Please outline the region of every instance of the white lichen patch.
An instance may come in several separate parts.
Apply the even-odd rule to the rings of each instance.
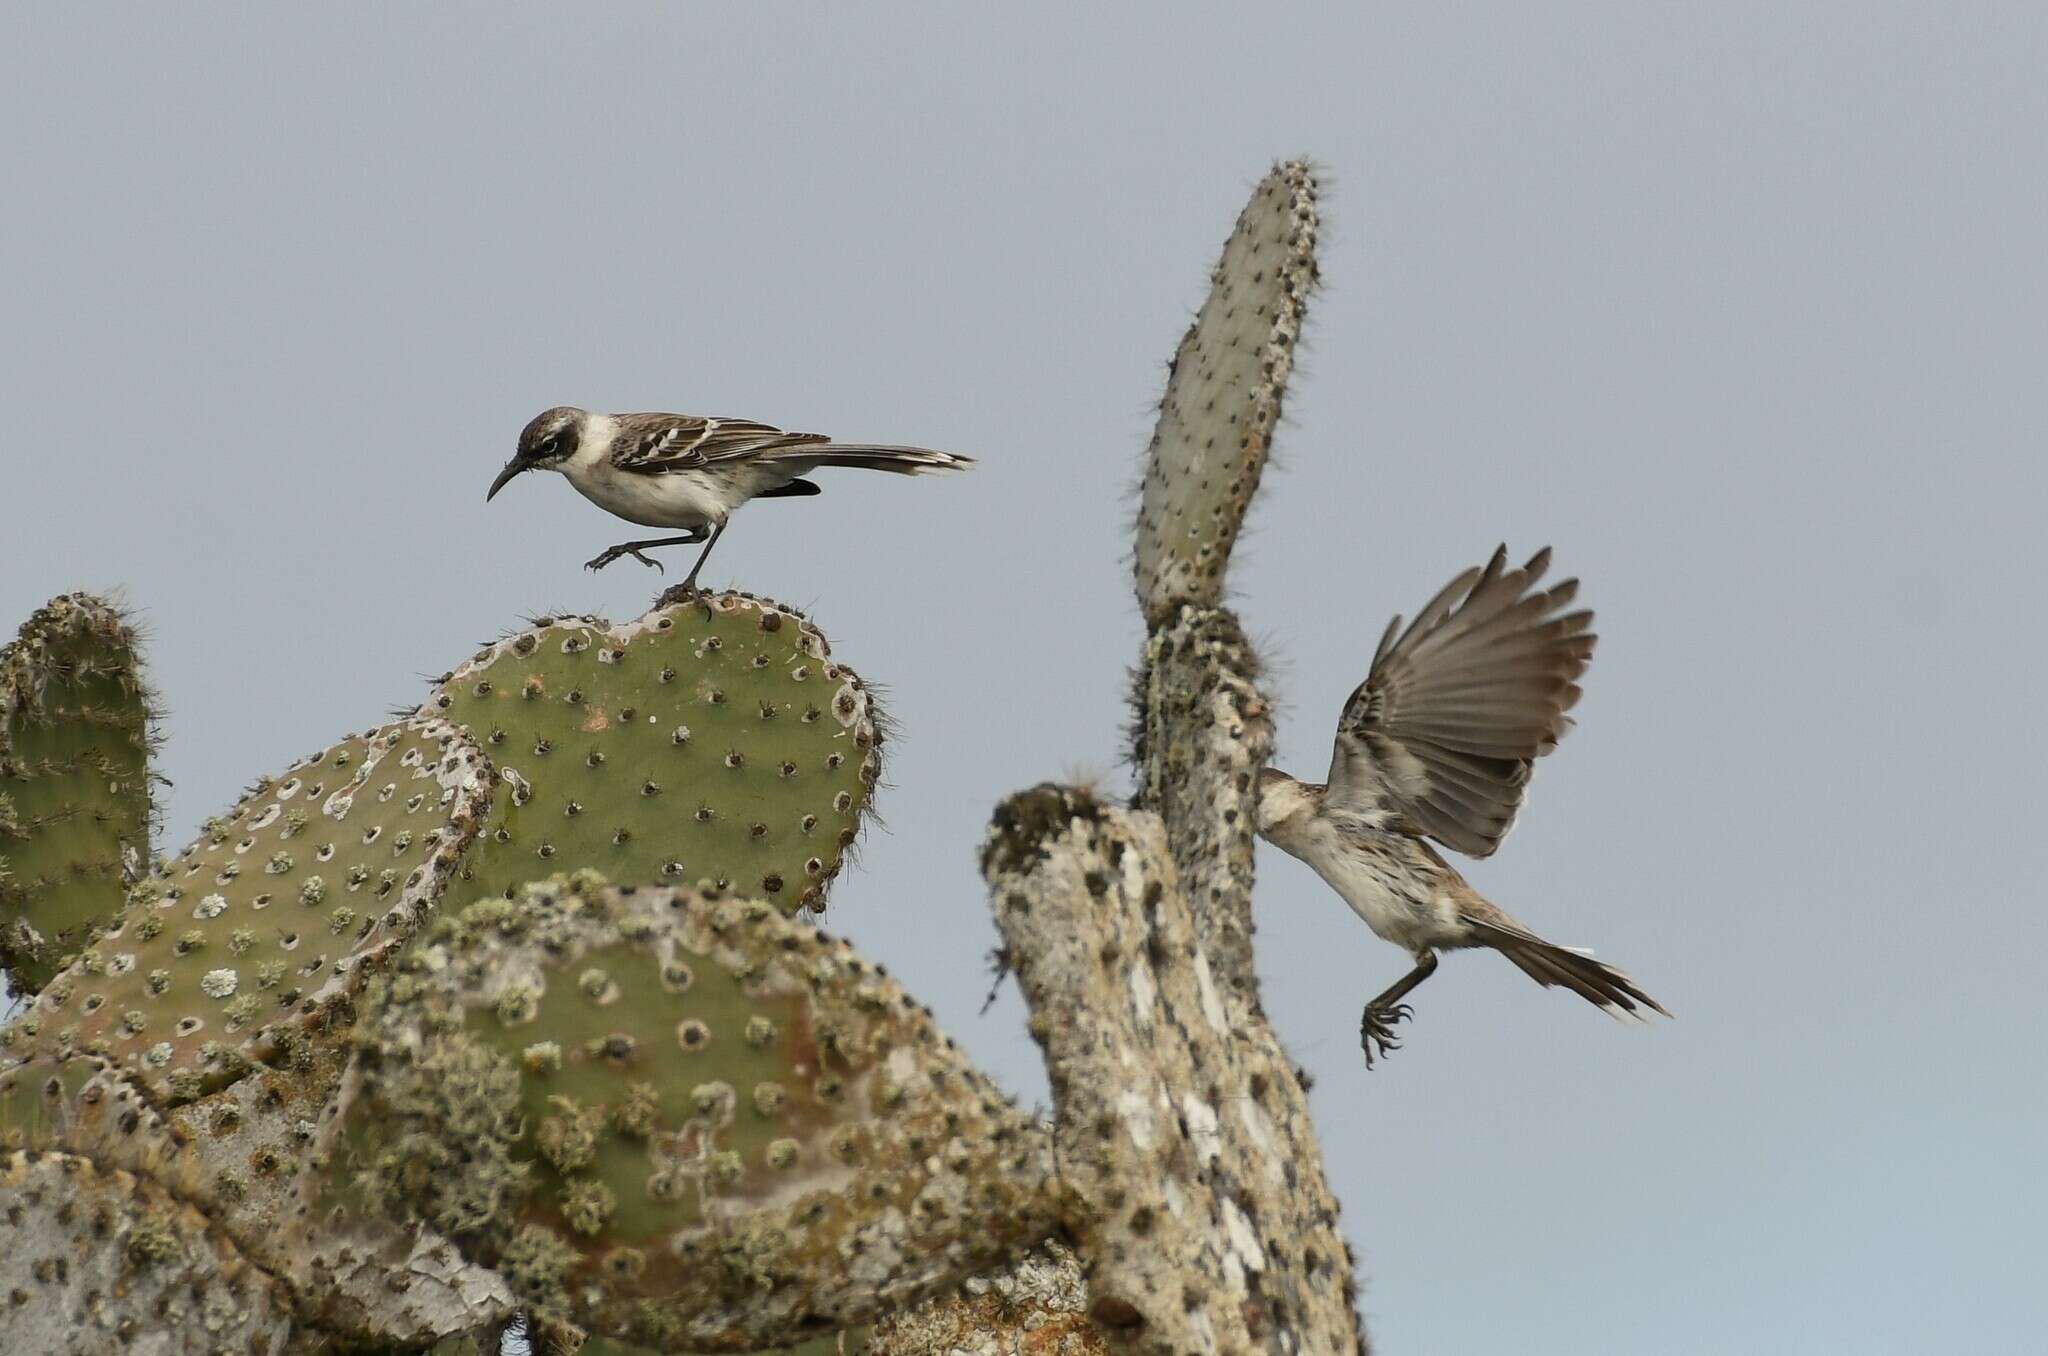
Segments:
[[[1219,1119],[1213,1107],[1190,1091],[1182,1096],[1180,1106],[1182,1118],[1186,1125],[1188,1136],[1198,1156],[1205,1161],[1213,1161],[1219,1158],[1223,1147]]]
[[[1131,993],[1134,1019],[1138,1026],[1148,1029],[1152,1026],[1158,991],[1149,965],[1141,961],[1131,967],[1129,982]]]
[[[1148,1154],[1156,1141],[1155,1124],[1152,1107],[1152,1097],[1136,1088],[1128,1088],[1118,1095],[1117,1106],[1119,1116],[1137,1151]]]
[[[1197,949],[1193,967],[1202,1010],[1212,1029],[1220,1035],[1228,1035],[1231,1029],[1228,1022],[1218,989],[1214,982],[1206,952]]]
[[[1285,1165],[1278,1151],[1278,1138],[1271,1120],[1255,1099],[1245,1097],[1236,1100],[1234,1104],[1246,1138],[1261,1157],[1262,1167],[1267,1176],[1276,1183],[1284,1182]]]
[[[1232,1197],[1225,1194],[1221,1200],[1226,1236],[1232,1257],[1240,1261],[1245,1270],[1262,1272],[1267,1266],[1267,1259],[1257,1234],[1250,1220]]]

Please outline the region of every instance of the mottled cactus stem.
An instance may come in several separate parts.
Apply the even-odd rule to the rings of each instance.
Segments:
[[[1212,276],[1212,290],[1176,357],[1149,454],[1136,537],[1138,599],[1150,631],[1134,691],[1136,806],[1160,812],[1199,934],[1220,982],[1256,998],[1250,905],[1255,779],[1271,753],[1271,709],[1257,688],[1258,664],[1235,617],[1219,606],[1230,553],[1261,475],[1286,388],[1309,294],[1316,284],[1316,183],[1306,164],[1290,161],[1276,166],[1253,192]]]
[[[1156,816],[1103,805],[1085,792],[1046,786],[1011,797],[998,811],[981,855],[997,918],[1051,1076],[1057,1114],[1057,1156],[1073,1201],[1097,1203],[1100,1213],[1067,1220],[1087,1267],[1090,1317],[1123,1341],[1116,1350],[1160,1356],[1194,1351],[1347,1353],[1360,1350],[1350,1266],[1298,1080],[1270,1028],[1242,993],[1216,983]]]

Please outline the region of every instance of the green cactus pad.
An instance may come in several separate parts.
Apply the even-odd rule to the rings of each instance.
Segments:
[[[806,1339],[946,1288],[1043,1236],[1050,1222],[1050,1164],[1034,1126],[982,1078],[899,987],[846,946],[760,902],[667,888],[615,890],[582,872],[439,920],[371,991],[330,1168],[372,1207],[420,1217],[506,1277],[543,1323],[666,1350],[733,1349]]]
[[[487,762],[463,733],[443,722],[414,720],[348,739],[261,783],[227,816],[211,821],[197,841],[134,888],[119,921],[42,990],[31,1009],[0,1034],[0,1047],[18,1058],[80,1052],[100,1055],[133,1074],[160,1106],[188,1102],[233,1080],[354,994],[359,966],[380,960],[406,939],[443,890],[488,804],[492,786]]]
[[[1156,627],[1183,603],[1213,606],[1220,601],[1225,567],[1267,458],[1308,297],[1316,282],[1316,183],[1308,166],[1292,161],[1275,166],[1254,192],[1212,274],[1211,292],[1177,350],[1147,461],[1136,535],[1136,589],[1141,611]]]
[[[118,609],[85,594],[71,594],[52,599],[24,624],[17,639],[0,653],[0,958],[18,990],[33,994],[53,977],[67,954],[82,947],[118,914],[127,885],[148,861],[153,814],[150,760],[156,741],[157,709],[140,673],[138,637]]]
[[[859,832],[880,773],[881,728],[873,701],[858,677],[832,660],[824,637],[799,614],[770,602],[727,592],[657,609],[624,626],[582,617],[552,619],[488,647],[445,679],[422,713],[460,723],[484,748],[503,784],[450,905],[508,892],[525,881],[566,868],[592,868],[618,880],[717,886],[772,900],[786,910],[823,908],[825,891]]]

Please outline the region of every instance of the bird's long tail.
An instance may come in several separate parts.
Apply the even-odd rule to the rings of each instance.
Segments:
[[[1509,923],[1465,916],[1478,943],[1496,949],[1542,986],[1565,986],[1618,1019],[1646,1016],[1638,1010],[1645,1007],[1669,1018],[1670,1012],[1645,993],[1629,975],[1584,953],[1551,943]]]
[[[909,475],[968,468],[975,463],[972,457],[912,446],[824,443],[791,447],[778,455],[819,466],[841,466],[880,470]]]

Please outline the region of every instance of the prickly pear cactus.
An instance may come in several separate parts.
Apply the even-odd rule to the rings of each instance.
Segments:
[[[765,903],[677,889],[617,890],[582,872],[440,919],[371,992],[329,1157],[334,1188],[318,1208],[413,1213],[506,1276],[543,1329],[564,1336],[587,1332],[664,1351],[746,1349],[817,1335],[948,1287],[1050,1227],[1051,1170],[1039,1133],[936,1031],[928,1014],[850,949]]]
[[[729,592],[660,608],[622,626],[583,616],[550,619],[488,647],[444,680],[423,711],[467,727],[496,766],[503,784],[479,843],[464,863],[452,906],[567,868],[590,867],[619,880],[712,885],[772,900],[786,910],[823,907],[826,889],[858,835],[880,773],[881,721],[859,677],[833,661],[823,636],[798,613],[767,601]]]
[[[1136,590],[1146,620],[1156,627],[1182,604],[1215,605],[1220,599],[1225,566],[1266,461],[1309,294],[1315,286],[1316,184],[1310,168],[1299,161],[1277,165],[1253,193],[1212,274],[1212,290],[1176,352],[1149,455],[1136,535]]]
[[[119,921],[42,990],[29,1012],[0,1033],[0,1048],[17,1058],[78,1053],[98,1054],[136,1077],[159,1106],[191,1101],[244,1075],[254,1059],[269,1058],[359,986],[358,967],[381,959],[404,940],[445,887],[488,804],[492,786],[487,763],[463,733],[443,722],[415,719],[342,741],[256,786],[229,815],[210,821],[199,840],[134,887]]]
[[[17,639],[0,653],[0,958],[18,991],[34,993],[51,979],[65,954],[77,950],[118,913],[126,886],[148,859],[153,816],[150,760],[156,741],[157,706],[141,675],[136,633],[117,608],[84,593],[55,597],[24,624]]]

